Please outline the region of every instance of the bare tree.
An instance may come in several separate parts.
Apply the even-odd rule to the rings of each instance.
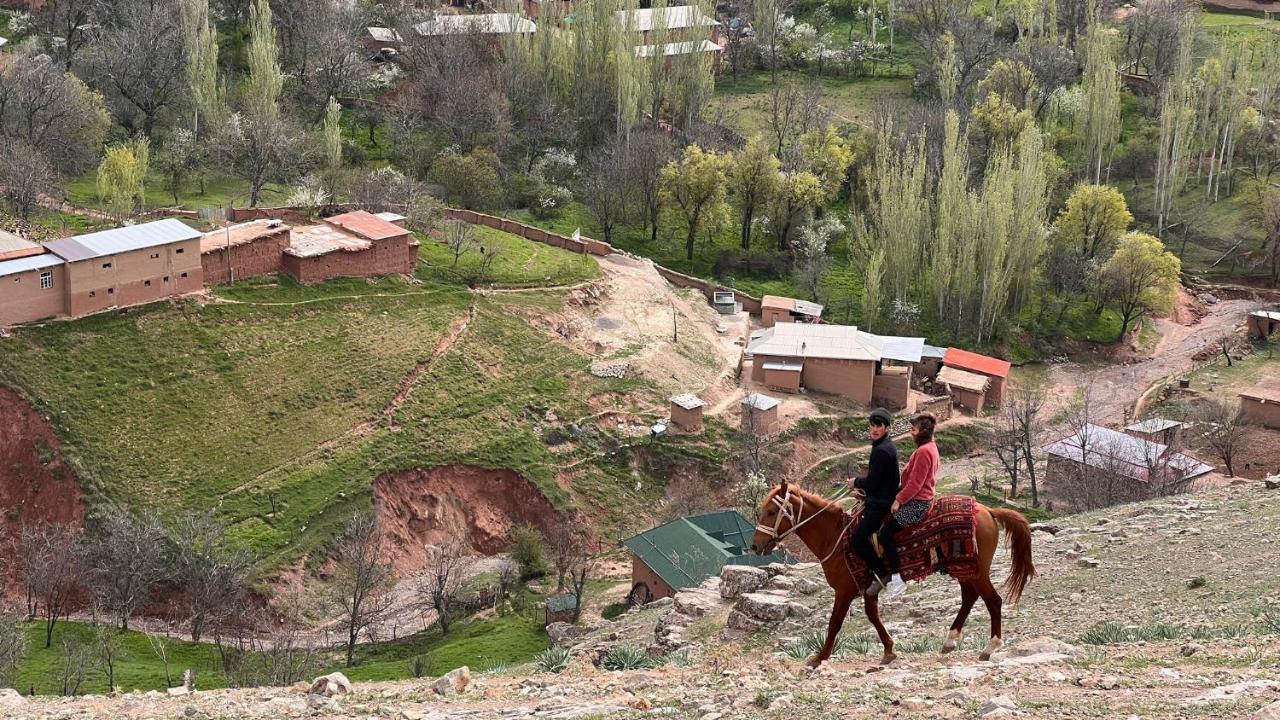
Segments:
[[[501,254],[501,246],[495,243],[479,246],[479,261],[466,276],[465,281],[471,287],[485,283],[490,279],[493,265]]]
[[[77,695],[85,679],[90,662],[90,652],[78,635],[72,634],[64,634],[61,640],[58,656],[55,665],[56,676],[60,682],[61,694],[65,696]]]
[[[319,120],[329,97],[341,97],[355,91],[366,73],[357,36],[365,25],[359,5],[343,0],[278,0],[272,4],[278,28],[283,70],[297,80],[296,85],[299,95],[314,111],[314,120]]]
[[[587,582],[594,568],[594,559],[585,540],[579,546],[578,552],[574,557],[569,569],[572,586],[572,590],[575,600],[573,622],[577,623],[581,617]]]
[[[198,642],[207,631],[213,632],[214,640],[221,646],[221,634],[226,620],[239,614],[251,570],[251,557],[247,552],[233,548],[227,535],[227,524],[210,510],[202,513],[190,512],[180,516],[169,534],[174,553],[173,564],[174,580],[181,589],[193,642]]]
[[[18,667],[25,655],[27,645],[26,640],[26,632],[22,625],[20,615],[4,610],[0,614],[0,686],[12,687],[16,685]]]
[[[74,59],[87,41],[87,31],[93,27],[93,22],[103,8],[103,0],[47,0],[42,3],[35,3],[36,10],[33,14],[42,35],[50,38],[65,70],[70,71]]]
[[[136,608],[147,601],[157,584],[165,577],[166,563],[163,527],[155,515],[148,513],[141,516],[133,516],[126,510],[111,507],[107,512],[102,525],[101,537],[97,538],[88,554],[90,584],[95,598],[102,608],[112,613],[122,630],[128,630],[128,620]]]
[[[170,668],[171,667],[169,641],[168,635],[161,636],[153,632],[148,632],[145,635],[152,651],[161,662],[164,668],[165,680],[165,688],[167,689],[173,686],[172,678]]]
[[[312,163],[312,154],[306,135],[292,123],[278,114],[266,114],[251,111],[232,115],[217,142],[219,156],[227,170],[233,175],[246,181],[250,187],[249,206],[256,207],[260,201],[263,190],[269,182],[288,183],[301,176]]]
[[[656,128],[647,128],[632,132],[627,148],[625,163],[626,173],[631,181],[631,192],[638,197],[643,220],[650,230],[650,241],[657,241],[661,208],[659,179],[661,171],[674,156],[675,151],[673,142],[667,134]]]
[[[124,658],[124,648],[120,641],[120,631],[113,625],[95,622],[91,626],[91,643],[90,652],[91,658],[106,681],[109,692],[114,692],[116,687],[115,680],[115,673],[118,665]]]
[[[321,648],[307,636],[302,616],[303,610],[299,595],[291,593],[279,599],[278,608],[262,608],[253,615],[253,621],[246,624],[246,630],[237,637],[235,652],[227,666],[229,684],[239,687],[287,686],[313,677],[322,668],[325,658]],[[265,637],[257,628],[266,628]]]
[[[336,554],[332,580],[329,587],[330,604],[341,612],[341,625],[346,633],[346,666],[353,667],[355,646],[360,634],[382,619],[391,606],[394,575],[389,559],[383,547],[375,519],[367,514],[355,513],[347,523],[344,535]]]
[[[472,562],[469,553],[469,546],[466,540],[460,537],[452,537],[441,544],[429,547],[430,558],[419,578],[419,589],[424,605],[435,612],[443,634],[448,634],[452,622],[455,601]]]
[[[614,141],[598,148],[589,158],[583,179],[582,200],[601,231],[605,242],[612,243],[615,228],[624,221],[627,213],[627,197],[630,180],[627,171],[625,146]]]
[[[17,52],[0,53],[0,143],[8,148],[20,141],[41,152],[50,165],[65,175],[77,175],[96,163],[104,134],[110,121],[101,99],[76,77],[64,71],[47,56],[30,56]]]
[[[1202,437],[1208,447],[1223,463],[1226,468],[1228,476],[1234,476],[1234,461],[1245,440],[1248,430],[1245,420],[1237,405],[1222,400],[1211,400],[1204,412],[1202,421],[1207,427]]]
[[[1003,420],[1021,448],[1022,460],[1031,494],[1033,507],[1039,507],[1039,496],[1035,460],[1033,451],[1042,432],[1042,423],[1041,412],[1048,397],[1042,387],[1034,386],[1019,386],[1007,393],[1001,411]]]
[[[821,88],[813,83],[802,84],[794,82],[785,82],[773,86],[765,99],[766,126],[776,145],[775,154],[782,162],[785,170],[794,170],[798,158],[791,152],[798,138],[806,132],[827,124],[829,113],[821,104]]]
[[[93,36],[88,75],[91,82],[107,96],[122,123],[132,131],[150,136],[159,115],[179,100],[186,87],[186,55],[182,40],[181,13],[174,12],[170,0],[113,0],[109,14],[104,12],[104,23]]]
[[[562,592],[566,589],[565,580],[583,560],[588,554],[586,538],[565,523],[558,523],[544,536],[549,558],[556,574],[557,584],[556,592]]]
[[[521,569],[519,564],[510,558],[501,559],[496,571],[497,581],[497,591],[495,597],[495,608],[501,615],[506,600],[511,590],[516,587],[519,581]]]
[[[45,620],[45,648],[52,648],[52,638],[56,622],[65,616],[82,588],[82,578],[84,550],[81,529],[69,524],[48,523],[36,526],[25,526],[20,530],[18,552],[24,586],[28,600],[28,610],[31,617],[40,614]]]
[[[59,176],[42,153],[24,141],[16,140],[0,157],[0,191],[19,217],[26,219],[38,208],[41,197],[60,192]]]
[[[452,257],[451,267],[456,268],[462,256],[471,250],[476,246],[474,227],[468,223],[454,220],[445,221],[443,232],[445,243]]]

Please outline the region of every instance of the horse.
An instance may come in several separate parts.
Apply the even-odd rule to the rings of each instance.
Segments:
[[[807,660],[808,667],[815,668],[830,657],[851,604],[862,588],[845,561],[845,533],[853,518],[834,502],[784,482],[771,488],[762,502],[750,550],[759,554],[770,554],[779,542],[795,534],[819,560],[828,583],[836,592],[825,641],[819,652]],[[1012,571],[1001,588],[1005,599],[1015,603],[1035,573],[1031,555],[1031,530],[1025,516],[1013,510],[987,507],[976,502],[976,545],[978,557],[978,574],[974,579],[960,580],[961,606],[941,649],[944,654],[956,650],[962,637],[964,625],[976,600],[981,597],[987,607],[991,621],[991,637],[979,657],[985,661],[1002,646],[1001,631],[1002,596],[991,583],[990,570],[999,539],[999,526],[1004,528],[1012,557]],[[878,597],[864,596],[864,609],[884,648],[881,666],[895,661],[894,642],[881,621],[878,610]]]

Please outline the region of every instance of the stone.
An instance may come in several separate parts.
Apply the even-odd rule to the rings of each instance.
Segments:
[[[313,711],[318,711],[337,712],[341,709],[337,702],[331,697],[318,694],[309,694],[305,696],[306,700],[306,707]]]
[[[650,602],[642,606],[641,609],[649,610],[650,609],[659,609],[671,606],[674,602],[674,597],[668,596]]]
[[[1269,490],[1273,490],[1280,489],[1280,480],[1274,480],[1268,479],[1264,481],[1264,487]]]
[[[1059,526],[1047,523],[1038,522],[1036,523],[1032,523],[1030,527],[1033,532],[1042,532],[1055,536],[1062,530]]]
[[[734,609],[755,620],[762,622],[776,622],[784,620],[787,616],[789,610],[787,600],[782,597],[761,593],[748,593],[741,596],[735,605]]]
[[[571,647],[586,633],[582,628],[570,623],[562,622],[554,622],[547,626],[546,631],[550,640],[553,645],[564,648]]]
[[[769,577],[773,577],[779,575],[789,574],[795,571],[802,569],[802,566],[798,564],[794,565],[778,562],[767,564],[764,568]]]
[[[1196,643],[1187,643],[1180,648],[1180,655],[1184,657],[1190,657],[1205,650],[1205,648],[1202,644]]]
[[[17,690],[7,689],[0,689],[0,708],[5,708],[12,709],[20,707],[25,704],[26,700]]]
[[[1249,716],[1249,720],[1280,720],[1280,701],[1278,701],[1263,707],[1253,714]]]
[[[811,579],[800,577],[794,579],[794,588],[797,593],[805,595],[810,595],[815,593],[820,589],[820,585]]]
[[[720,596],[725,599],[734,599],[746,594],[757,592],[769,579],[769,574],[766,570],[756,567],[740,565],[727,565],[722,568],[720,576]]]
[[[1250,680],[1229,685],[1216,687],[1203,694],[1187,701],[1191,704],[1201,704],[1233,700],[1238,700],[1245,697],[1265,692],[1280,685],[1280,682],[1269,680]]]
[[[978,712],[978,717],[999,717],[1012,715],[1017,711],[1018,707],[1008,696],[997,696],[987,700],[981,707]]]
[[[432,686],[432,690],[437,694],[443,696],[448,696],[465,692],[471,681],[471,673],[468,666],[464,666],[451,671],[438,679]]]
[[[180,696],[189,694],[192,691],[183,686],[177,686],[179,687],[168,688],[167,694],[171,696]]]
[[[401,709],[398,715],[399,720],[423,720],[423,713],[417,710],[411,709]]]
[[[693,617],[700,617],[712,612],[716,609],[718,602],[711,593],[697,589],[688,589],[677,593],[674,598],[673,607],[676,612]]]
[[[1115,676],[1108,675],[1101,678],[1097,683],[1097,688],[1104,690],[1112,690],[1118,688],[1120,684],[1119,679]]]
[[[790,591],[794,590],[796,582],[794,578],[786,575],[780,575],[772,578],[766,583],[765,588],[772,590]]]
[[[975,667],[962,667],[953,669],[948,673],[948,677],[951,682],[962,683],[971,683],[981,681],[987,677],[987,673],[982,669]]]
[[[754,632],[763,628],[765,624],[750,617],[735,609],[731,610],[726,620],[726,627],[733,630],[748,632]]]
[[[787,603],[788,615],[793,618],[806,618],[812,615],[813,609],[799,602],[792,601]]]
[[[313,680],[307,691],[308,694],[314,694],[329,697],[348,694],[353,690],[352,684],[342,672],[335,672],[328,675],[318,677]]]
[[[1045,654],[1055,653],[1067,656],[1079,654],[1079,649],[1065,642],[1046,636],[1042,636],[1018,643],[1008,651],[1012,657],[1026,657]]]
[[[1077,565],[1082,568],[1096,568],[1100,566],[1100,561],[1094,558],[1086,556],[1083,556],[1077,559]]]
[[[917,698],[906,698],[899,701],[899,706],[905,710],[912,712],[923,712],[931,710],[935,704],[932,700]]]

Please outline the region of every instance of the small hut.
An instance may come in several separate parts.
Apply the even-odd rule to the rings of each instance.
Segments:
[[[942,362],[947,367],[986,376],[991,380],[985,394],[985,402],[994,405],[1002,405],[1005,383],[1012,364],[1007,361],[951,347],[947,349]]]
[[[1247,321],[1249,337],[1265,340],[1280,331],[1280,312],[1274,311],[1258,310],[1250,313]]]
[[[694,395],[686,393],[670,398],[670,411],[671,423],[687,432],[694,433],[701,432],[703,425],[703,415],[704,401]]]
[[[1164,418],[1150,418],[1140,422],[1127,426],[1125,432],[1134,437],[1168,446],[1181,447],[1184,423]]]
[[[544,627],[556,622],[572,623],[577,609],[577,597],[572,594],[563,594],[548,598],[545,604],[545,620]]]
[[[766,434],[772,431],[778,420],[778,413],[779,401],[775,398],[758,393],[751,393],[744,398],[741,403],[741,423],[743,429],[751,429],[758,434]]]
[[[952,398],[952,402],[976,415],[982,412],[991,380],[987,376],[969,372],[948,366],[942,368],[935,379],[935,384],[945,388]]]

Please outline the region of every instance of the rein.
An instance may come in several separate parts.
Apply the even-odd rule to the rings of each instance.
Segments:
[[[803,517],[805,505],[804,495],[797,494],[796,497],[799,501],[799,509],[794,513],[791,501],[792,493],[789,486],[781,498],[775,493],[769,501],[780,508],[772,528],[758,523],[756,530],[772,538],[775,545],[795,533],[801,527],[818,517],[827,509],[834,505],[834,501],[829,501],[824,507],[816,507],[813,513],[807,517]],[[855,513],[846,513],[849,519],[838,534],[831,551],[818,562],[822,565],[833,556],[841,546],[845,534],[854,521]],[[779,533],[783,519],[789,520],[792,524],[787,530]]]

